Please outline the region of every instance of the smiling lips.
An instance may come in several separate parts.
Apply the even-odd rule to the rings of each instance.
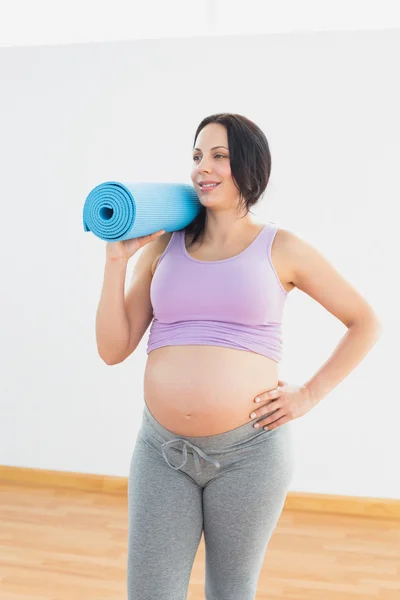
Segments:
[[[211,181],[210,184],[200,183],[199,182],[199,186],[202,191],[207,191],[214,190],[220,183],[219,181],[217,184],[217,182],[212,185],[211,186]]]

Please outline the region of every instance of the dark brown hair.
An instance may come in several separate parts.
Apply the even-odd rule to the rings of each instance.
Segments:
[[[256,204],[263,195],[269,181],[271,170],[271,156],[268,141],[262,130],[253,122],[240,114],[226,113],[218,113],[204,118],[199,125],[195,134],[193,149],[200,131],[206,126],[211,123],[223,124],[227,131],[231,171],[234,182],[240,193],[238,210],[245,208],[246,212],[245,216],[250,212],[251,207]],[[188,246],[195,243],[198,238],[203,236],[206,217],[206,208],[201,204],[199,213],[183,230],[193,236]]]

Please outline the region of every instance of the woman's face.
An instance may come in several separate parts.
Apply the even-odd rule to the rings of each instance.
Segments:
[[[202,129],[197,138],[193,152],[193,160],[191,173],[191,177],[196,191],[202,204],[206,206],[211,206],[216,204],[220,204],[236,206],[240,193],[234,183],[231,172],[229,152],[226,128],[222,124],[210,123]],[[210,189],[210,191],[201,189],[199,183],[203,181],[209,181],[218,182],[218,186]]]

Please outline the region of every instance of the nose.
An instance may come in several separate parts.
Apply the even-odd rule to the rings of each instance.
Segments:
[[[201,157],[197,157],[201,159],[200,160],[194,161],[195,166],[198,172],[200,173],[204,171],[210,171],[211,165],[208,164],[212,162],[212,157],[208,158],[207,156],[203,156]]]
[[[203,159],[199,165],[198,163],[198,171],[199,173],[206,172],[210,172],[211,169],[210,168],[208,165],[207,161],[206,161]]]

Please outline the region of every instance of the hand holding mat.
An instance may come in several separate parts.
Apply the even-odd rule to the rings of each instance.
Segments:
[[[106,242],[106,254],[107,260],[113,261],[122,259],[125,260],[129,260],[138,250],[164,233],[164,230],[160,230],[159,232],[127,240],[110,242]]]
[[[163,183],[143,182],[123,183],[114,181],[110,181],[99,184],[90,192],[85,201],[83,211],[83,224],[85,232],[90,231],[97,237],[105,241],[118,241],[127,240],[147,235],[161,230],[168,231],[175,231],[183,228],[191,222],[199,212],[201,205],[199,198],[194,188],[188,184],[161,182]]]

